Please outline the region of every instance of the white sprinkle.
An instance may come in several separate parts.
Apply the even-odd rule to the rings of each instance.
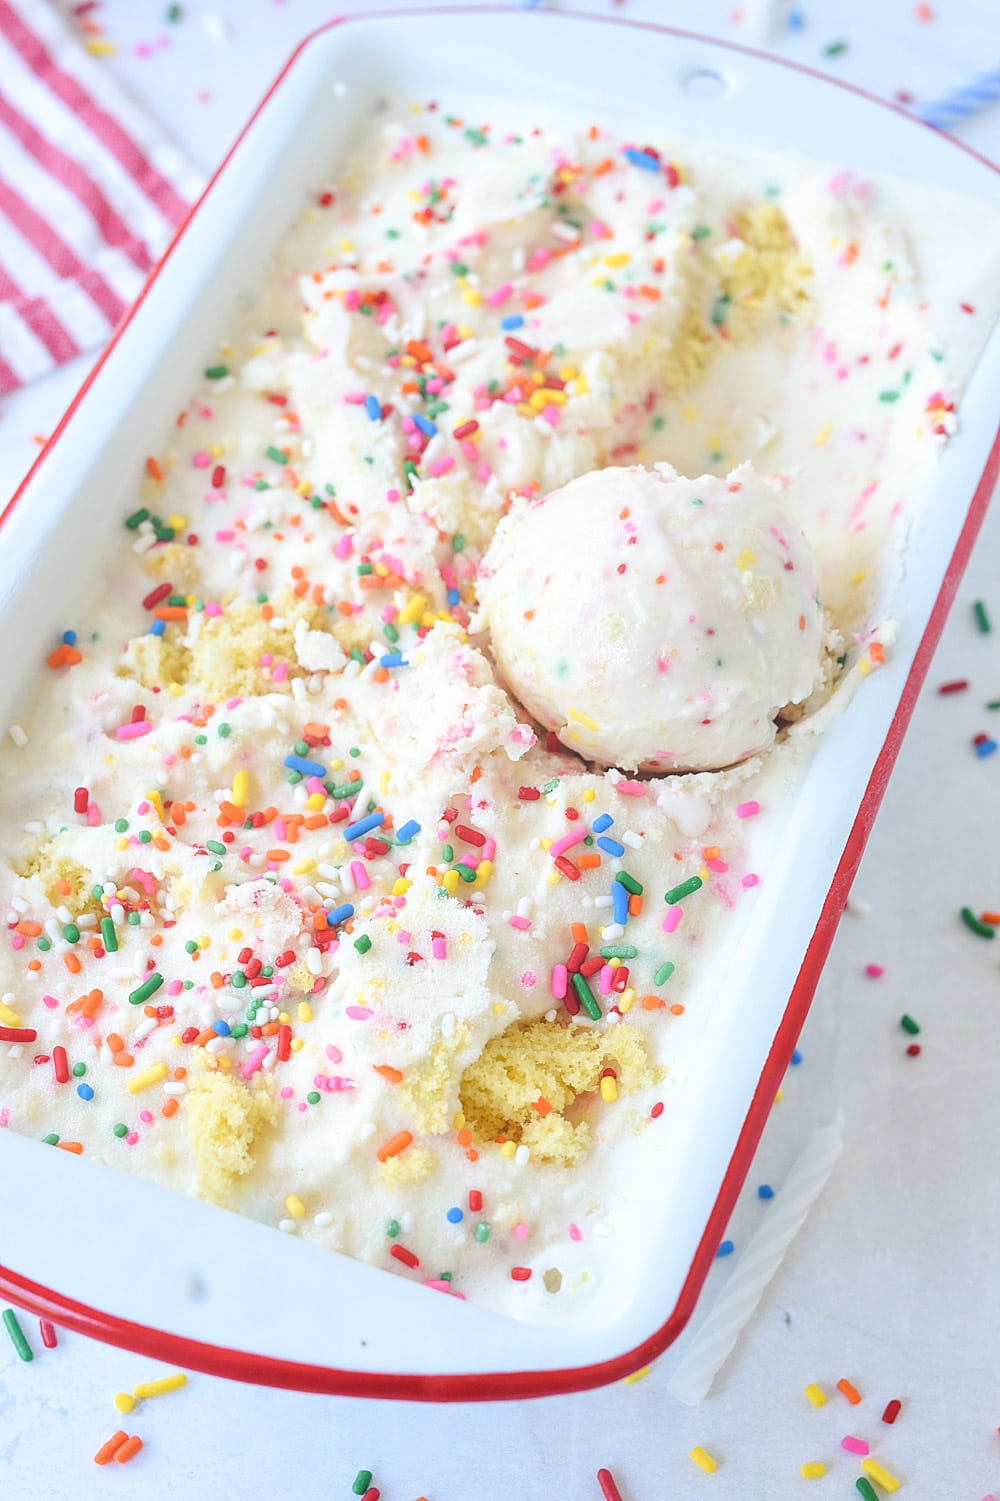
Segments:
[[[19,748],[24,748],[28,743],[28,737],[21,725],[15,722],[8,727],[8,734],[15,745]]]
[[[293,1219],[281,1219],[278,1224],[279,1230],[287,1234],[294,1234],[296,1230],[296,1221]]]
[[[620,837],[621,841],[630,847],[636,849],[642,848],[644,841],[642,836],[630,830],[626,830],[621,833]]]
[[[313,1224],[320,1228],[324,1228],[330,1225],[333,1221],[333,1216],[331,1212],[323,1211],[314,1216]]]
[[[530,1161],[530,1147],[524,1144],[520,1144],[517,1148],[514,1157],[514,1161],[517,1166],[524,1166]]]

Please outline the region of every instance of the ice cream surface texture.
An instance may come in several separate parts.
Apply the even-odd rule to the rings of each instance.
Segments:
[[[744,465],[726,477],[681,478],[665,463],[653,469],[612,467],[582,476],[544,498],[519,502],[498,525],[481,570],[478,592],[495,659],[510,690],[539,721],[584,758],[630,770],[678,771],[719,769],[760,752],[774,742],[779,711],[806,700],[822,683],[823,618],[817,564],[796,520],[782,506],[774,488]]]
[[[961,233],[919,275],[905,235],[881,207],[889,189],[827,167],[652,136],[652,148],[576,118],[480,125],[481,111],[406,103],[375,114],[290,227],[259,283],[205,335],[204,367],[134,473],[111,472],[87,526],[89,565],[70,572],[38,654],[32,695],[8,710],[0,765],[0,1127],[241,1213],[300,1239],[524,1320],[609,1316],[627,1292],[644,1206],[682,1140],[686,1089],[769,872],[823,724],[886,658],[885,591],[938,452],[957,426],[952,353],[985,337],[997,299],[980,274],[996,236]]]

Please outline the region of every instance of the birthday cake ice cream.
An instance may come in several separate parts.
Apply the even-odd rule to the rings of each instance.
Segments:
[[[758,753],[774,742],[780,712],[801,704],[822,685],[824,624],[816,563],[798,525],[770,486],[745,465],[725,478],[684,479],[663,463],[655,469],[613,467],[582,476],[549,495],[520,503],[500,521],[479,575],[478,592],[496,661],[508,686],[543,725],[586,759],[631,770],[667,771],[716,770]]]
[[[705,977],[751,904],[820,723],[886,656],[878,598],[938,448],[955,428],[950,352],[991,317],[959,261],[920,274],[874,187],[845,172],[696,145],[649,147],[570,120],[508,131],[409,106],[314,194],[181,411],[169,413],[144,475],[108,477],[121,543],[97,564],[92,600],[39,655],[40,680],[0,750],[0,1126],[254,1217],[299,1237],[526,1319],[569,1318],[621,1275],[616,1237],[638,1152],[661,1143],[712,998]]]

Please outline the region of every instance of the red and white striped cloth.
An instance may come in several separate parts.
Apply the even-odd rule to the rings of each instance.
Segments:
[[[90,59],[46,0],[0,0],[0,396],[37,378],[81,352],[102,345],[139,290],[201,185],[179,153],[122,93],[104,67]]]

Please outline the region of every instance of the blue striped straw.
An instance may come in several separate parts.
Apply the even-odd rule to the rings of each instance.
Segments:
[[[974,78],[967,85],[921,107],[917,111],[919,117],[927,123],[941,130],[950,130],[958,123],[978,113],[991,104],[1000,101],[1000,67]]]

